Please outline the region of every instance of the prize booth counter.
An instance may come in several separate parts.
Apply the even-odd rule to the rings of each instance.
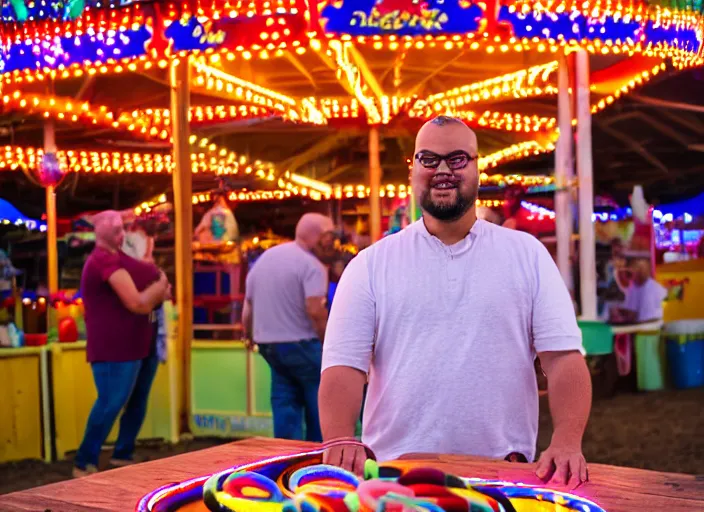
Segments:
[[[62,459],[78,448],[96,393],[90,366],[86,361],[85,329],[83,304],[75,289],[60,291],[61,298],[39,296],[35,293],[16,294],[13,301],[14,316],[20,329],[26,328],[24,346],[0,348],[0,371],[4,382],[0,392],[0,463],[25,459],[41,459],[47,461]],[[192,433],[197,436],[241,437],[251,435],[272,435],[269,367],[258,353],[247,350],[243,341],[240,319],[246,269],[266,249],[282,240],[264,236],[226,247],[201,247],[194,243],[194,337],[191,347],[191,406],[189,422]],[[167,337],[167,360],[159,366],[150,397],[147,417],[138,439],[178,442],[180,433],[179,407],[183,384],[182,368],[177,351],[177,313],[173,303],[165,304]],[[167,270],[173,267],[173,248],[155,248],[155,257]],[[76,331],[67,337],[62,324],[66,319]],[[57,328],[47,330],[47,315],[53,315]],[[117,433],[117,423],[107,441],[115,441]],[[65,267],[75,268],[75,262]]]
[[[40,459],[48,461],[65,458],[68,452],[75,451],[79,446],[90,410],[97,396],[90,367],[86,360],[86,341],[64,342],[53,341],[42,345],[0,349],[0,373],[3,377],[3,384],[0,388],[0,441],[0,463],[25,459]],[[168,337],[168,361],[160,365],[152,388],[146,420],[138,439],[161,439],[171,442],[178,441],[178,430],[176,400],[178,389],[178,377],[174,360],[172,335]],[[172,322],[168,329],[173,329],[173,307],[170,303],[165,306]],[[108,442],[115,441],[117,433],[117,424],[110,435]],[[57,309],[57,316],[61,317],[62,311]]]

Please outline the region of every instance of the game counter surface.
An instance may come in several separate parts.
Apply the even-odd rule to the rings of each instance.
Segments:
[[[282,455],[298,453],[318,448],[316,444],[263,438],[253,438],[199,451],[103,472],[90,476],[0,496],[0,512],[30,511],[73,512],[104,511],[125,512],[134,510],[139,500],[148,493],[162,486],[225,470],[233,466]],[[596,464],[590,464],[590,481],[572,493],[593,501],[608,512],[632,512],[655,511],[681,512],[704,511],[704,475],[690,475],[658,472]],[[466,456],[426,454],[411,454],[404,457],[404,465],[415,467],[432,467],[453,475],[538,485],[543,484],[534,475],[535,464],[510,463]],[[203,510],[195,507],[184,507],[180,511]]]

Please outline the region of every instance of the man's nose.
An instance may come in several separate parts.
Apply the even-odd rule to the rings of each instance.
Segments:
[[[436,170],[436,173],[450,173],[451,171],[446,161],[443,159],[438,166]]]

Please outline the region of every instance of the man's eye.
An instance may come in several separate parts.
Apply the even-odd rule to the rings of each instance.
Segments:
[[[448,159],[448,165],[451,167],[460,167],[464,166],[467,161],[467,158],[463,155],[458,155]]]
[[[424,155],[420,157],[420,161],[422,165],[427,166],[436,166],[439,160],[437,157]]]

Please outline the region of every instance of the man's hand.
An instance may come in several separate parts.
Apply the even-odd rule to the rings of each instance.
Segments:
[[[577,351],[549,351],[538,354],[548,379],[548,395],[554,430],[550,446],[540,457],[535,475],[543,480],[559,486],[568,485],[573,489],[587,481],[588,477],[586,461],[582,453],[581,445],[591,406],[591,378],[583,356]]]
[[[363,476],[364,472],[364,467],[367,456],[365,449],[361,446],[353,445],[337,445],[326,449],[323,456],[323,463],[340,467],[359,476]]]
[[[171,286],[166,275],[163,271],[160,271],[160,276],[158,281],[159,291],[160,289],[161,302],[172,299]]]
[[[557,442],[553,439],[550,446],[541,455],[537,464],[536,475],[545,482],[558,486],[563,486],[567,485],[570,489],[575,489],[580,485],[588,481],[588,471],[586,461],[579,446],[572,446]]]

